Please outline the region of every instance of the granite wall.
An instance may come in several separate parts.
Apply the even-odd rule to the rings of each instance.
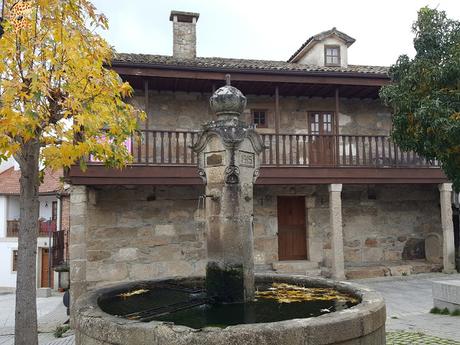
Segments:
[[[342,202],[345,264],[350,265],[357,265],[365,263],[394,262],[409,259],[425,259],[424,241],[428,234],[435,233],[442,237],[439,202],[439,193],[436,185],[343,185]],[[277,195],[304,195],[306,211],[308,259],[326,267],[330,266],[331,250],[329,223],[329,199],[327,186],[255,186],[255,260],[258,265],[268,264],[277,260],[278,247],[277,204]]]
[[[92,202],[87,203],[86,253],[81,257],[86,257],[86,279],[90,288],[112,282],[127,281],[173,276],[203,275],[205,270],[206,256],[204,211],[198,209],[198,198],[204,192],[203,187],[106,187],[91,190]],[[342,196],[345,264],[350,265],[416,258],[424,255],[420,250],[427,235],[431,233],[442,234],[440,221],[439,194],[435,185],[378,185],[374,186],[356,185],[344,185]],[[330,266],[331,249],[329,223],[329,197],[326,185],[313,186],[256,186],[254,192],[254,249],[255,263],[260,266],[268,266],[278,259],[277,195],[305,195],[308,259],[326,267]]]
[[[145,96],[142,91],[137,90],[131,101],[138,107],[147,111],[149,118],[149,127],[154,129],[181,130],[200,129],[202,124],[214,118],[209,108],[208,103],[211,93],[160,92],[156,91],[149,91],[149,105],[145,107]],[[338,118],[339,134],[362,135],[388,135],[391,127],[391,115],[388,109],[382,105],[379,100],[363,99],[341,99],[340,100],[340,110]],[[308,133],[308,111],[335,111],[335,98],[303,97],[280,97],[280,132],[301,134]],[[275,99],[271,96],[264,96],[246,95],[248,101],[246,110],[243,115],[243,120],[251,123],[251,109],[262,109],[267,111],[268,128],[259,128],[260,133],[275,133]]]
[[[87,280],[90,287],[112,282],[152,279],[160,277],[199,275],[204,274],[206,253],[204,241],[204,215],[197,209],[198,197],[204,192],[202,187],[143,187],[134,188],[118,187],[103,188],[95,190],[95,201],[88,211],[89,221],[87,235]]]

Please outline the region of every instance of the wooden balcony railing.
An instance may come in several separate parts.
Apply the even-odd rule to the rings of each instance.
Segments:
[[[56,226],[56,221],[54,220],[50,222],[50,224],[46,221],[39,221],[38,236],[43,237],[45,237],[49,236],[49,229],[51,232],[55,232],[57,227]],[[19,221],[17,220],[8,220],[7,223],[7,237],[18,237],[19,231]]]
[[[262,154],[262,165],[275,166],[286,166],[335,167],[376,167],[380,168],[393,167],[438,167],[438,161],[429,161],[412,152],[405,152],[392,142],[389,136],[336,135],[292,134],[261,134],[262,138],[267,148]]]
[[[53,268],[60,266],[63,266],[67,264],[69,260],[69,253],[68,246],[69,234],[68,230],[63,230],[61,231],[57,231],[52,233],[53,240],[52,255],[52,264]]]
[[[141,130],[140,140],[137,138],[132,139],[128,146],[134,158],[134,164],[157,165],[197,165],[196,154],[191,150],[191,145],[197,141],[199,131],[174,131],[152,130]]]
[[[325,167],[366,167],[391,168],[404,167],[438,167],[438,161],[429,161],[417,155],[413,152],[405,152],[395,145],[388,136],[348,135],[283,134],[260,134],[266,147],[261,156],[261,166],[282,166]],[[197,164],[196,154],[192,151],[191,146],[198,138],[198,131],[141,130],[141,137],[133,138],[127,142],[127,146],[134,158],[133,165],[168,165],[192,166]]]

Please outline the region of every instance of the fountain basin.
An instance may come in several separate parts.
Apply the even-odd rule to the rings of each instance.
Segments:
[[[269,275],[256,275],[256,283],[275,282],[306,286],[327,287],[356,296],[361,302],[354,307],[316,317],[291,319],[277,322],[242,324],[224,328],[212,327],[197,329],[161,321],[141,322],[118,317],[104,312],[97,303],[106,296],[111,295],[119,291],[125,291],[138,287],[145,282],[135,282],[98,289],[81,296],[75,304],[75,324],[77,344],[94,345],[144,345],[148,344],[183,345],[233,345],[252,344],[275,345],[337,344],[348,345],[385,345],[385,305],[382,297],[376,292],[352,283],[331,281],[326,279],[301,276]]]

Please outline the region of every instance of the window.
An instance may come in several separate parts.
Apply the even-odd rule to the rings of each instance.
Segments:
[[[310,134],[319,135],[329,134],[333,134],[333,129],[334,121],[332,112],[310,112],[309,115]]]
[[[57,221],[57,201],[53,201],[52,204],[52,217],[51,219],[55,221],[56,219]]]
[[[13,250],[13,258],[12,267],[12,271],[15,272],[17,271],[17,266],[18,252],[17,250]]]
[[[334,46],[326,45],[325,48],[325,66],[340,66],[340,46]]]
[[[255,125],[259,128],[267,128],[268,126],[267,115],[267,111],[265,110],[254,110],[252,111],[253,123]]]

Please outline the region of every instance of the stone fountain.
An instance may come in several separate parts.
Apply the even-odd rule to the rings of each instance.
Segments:
[[[217,118],[206,124],[193,148],[198,155],[199,174],[205,183],[206,213],[206,235],[208,259],[205,277],[199,277],[151,280],[118,285],[95,290],[80,297],[76,304],[75,322],[77,345],[140,344],[187,345],[232,345],[253,344],[276,345],[337,344],[385,345],[385,305],[380,295],[366,288],[349,283],[302,276],[288,276],[269,274],[254,275],[252,215],[253,211],[253,186],[259,174],[259,155],[264,148],[263,142],[253,127],[241,121],[240,117],[246,105],[246,98],[239,90],[230,85],[230,79],[227,75],[227,83],[211,96],[210,105]],[[292,293],[313,296],[312,300],[297,300],[291,298]],[[284,292],[283,298],[277,299],[273,291]],[[275,300],[266,300],[264,296],[274,296]]]
[[[254,299],[254,272],[252,223],[253,211],[253,185],[259,174],[259,155],[264,148],[262,140],[253,127],[251,127],[239,119],[246,105],[246,97],[237,89],[231,86],[227,75],[227,85],[217,90],[210,99],[210,106],[218,118],[204,125],[202,133],[193,148],[198,154],[199,173],[205,182],[208,201],[206,209],[207,229],[207,244],[208,262],[206,272],[206,286],[208,294],[215,296],[218,301],[226,303],[250,301]]]

